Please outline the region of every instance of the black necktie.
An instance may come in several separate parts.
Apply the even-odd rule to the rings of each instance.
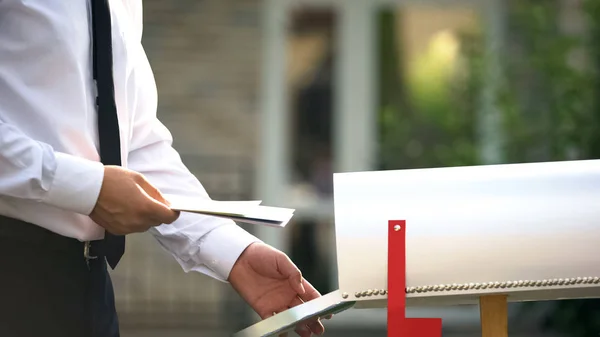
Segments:
[[[93,58],[93,72],[97,87],[97,97],[96,101],[98,113],[99,150],[101,162],[105,165],[112,165],[121,166],[121,158],[120,139],[116,105],[114,95],[113,70],[111,25],[111,18],[108,0],[92,0]],[[115,268],[125,251],[125,236],[115,235],[106,231],[104,243],[106,259],[111,268]]]

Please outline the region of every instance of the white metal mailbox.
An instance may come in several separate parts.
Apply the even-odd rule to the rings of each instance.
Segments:
[[[357,301],[356,307],[385,306],[387,283],[387,220],[406,220],[408,228],[406,235],[407,305],[435,305],[476,303],[480,296],[497,293],[509,294],[508,301],[542,300],[564,298],[600,297],[600,160],[424,169],[335,174],[334,178],[336,239],[340,291],[349,300]]]
[[[406,289],[408,306],[475,304],[481,296],[507,294],[509,301],[545,300],[600,297],[600,160],[521,164],[345,173],[334,174],[335,221],[339,290],[260,322],[236,335],[240,337],[269,336],[293,329],[294,324],[337,309],[383,307],[387,305],[388,220],[406,220]]]

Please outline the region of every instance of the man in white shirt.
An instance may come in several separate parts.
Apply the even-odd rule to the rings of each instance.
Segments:
[[[161,193],[209,198],[202,186],[182,163],[172,144],[171,134],[156,117],[157,93],[153,75],[142,45],[142,0],[0,0],[0,263],[2,270],[0,277],[0,336],[119,337],[111,280],[107,271],[106,261],[114,268],[122,255],[125,245],[124,235],[137,232],[150,231],[162,247],[171,253],[185,271],[197,271],[231,284],[240,295],[263,318],[320,296],[285,254],[261,242],[231,221],[191,214],[179,214],[170,210]],[[315,322],[296,330],[302,337],[324,332],[321,323]],[[100,19],[96,11],[106,10],[106,18]]]

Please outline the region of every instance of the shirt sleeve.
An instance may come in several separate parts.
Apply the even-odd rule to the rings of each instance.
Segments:
[[[127,12],[128,13],[135,38],[137,41],[141,41],[142,37],[143,25],[143,5],[142,0],[124,0],[123,3]]]
[[[230,220],[226,219],[182,212],[178,220],[173,223],[152,228],[150,231],[164,249],[171,253],[186,272],[195,271],[203,273],[223,282],[227,281],[230,271],[240,255],[250,244],[259,240]],[[142,174],[156,187],[164,194],[209,199],[209,196],[201,184],[191,172],[184,166],[179,155],[172,146],[172,135],[161,122],[154,116],[135,120],[131,150],[129,154],[128,164],[129,168]]]
[[[182,212],[177,221],[171,224],[154,227],[149,231],[163,248],[170,253],[186,272],[194,271],[205,274],[223,282],[227,282],[231,269],[243,251],[251,244],[259,240],[230,220]],[[187,196],[205,199],[210,198],[203,186],[182,162],[180,156],[172,146],[172,136],[168,129],[157,119],[155,113],[141,113],[134,118],[133,132],[128,159],[128,168],[143,174],[161,193],[179,196]],[[141,40],[143,25],[141,0],[126,0],[126,5],[136,37]]]
[[[9,197],[36,201],[65,210],[89,216],[95,206],[100,192],[104,174],[104,166],[98,162],[55,151],[50,145],[32,139],[13,126],[0,120],[0,195]]]

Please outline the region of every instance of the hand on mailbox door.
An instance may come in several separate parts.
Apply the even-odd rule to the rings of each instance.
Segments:
[[[307,281],[303,278],[301,272],[289,258],[286,254],[272,247],[262,243],[253,243],[242,254],[232,269],[228,280],[232,286],[240,295],[263,319],[321,296],[317,290]],[[320,335],[324,332],[324,328],[320,321],[316,321],[296,328],[296,332],[302,337],[310,337],[312,333]]]

